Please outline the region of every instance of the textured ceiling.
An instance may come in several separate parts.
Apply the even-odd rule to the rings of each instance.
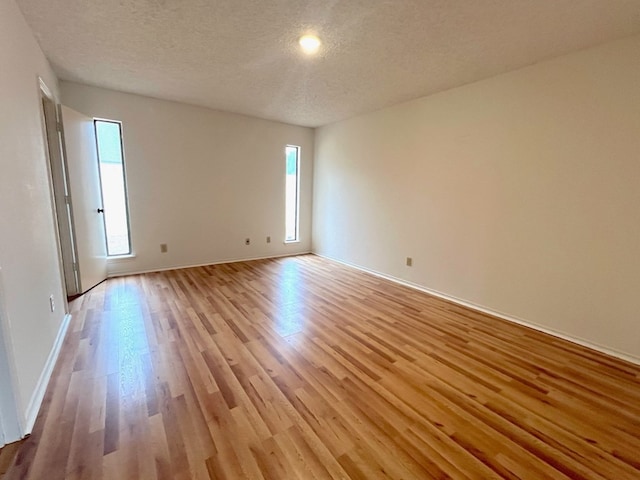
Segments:
[[[640,31],[640,0],[64,0],[16,0],[49,59],[61,79],[308,126],[318,126],[508,71],[545,59]],[[324,43],[320,54],[310,59],[298,51],[297,38],[308,31],[319,35]]]

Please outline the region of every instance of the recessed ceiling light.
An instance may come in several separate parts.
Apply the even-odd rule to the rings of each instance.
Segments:
[[[299,39],[299,43],[303,51],[307,54],[313,54],[317,52],[321,44],[321,42],[319,38],[313,35],[304,35]]]

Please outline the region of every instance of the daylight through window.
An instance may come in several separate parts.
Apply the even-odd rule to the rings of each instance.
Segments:
[[[299,159],[300,147],[294,146],[286,146],[285,152],[286,166],[286,192],[285,218],[286,222],[285,237],[285,242],[294,242],[299,240]]]
[[[107,249],[109,256],[125,255],[131,253],[124,164],[121,129],[121,123],[113,121],[94,120],[100,170]]]

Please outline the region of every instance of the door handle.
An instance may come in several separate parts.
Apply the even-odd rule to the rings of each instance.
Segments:
[[[98,208],[97,211],[97,213],[104,213],[104,209],[102,208]]]

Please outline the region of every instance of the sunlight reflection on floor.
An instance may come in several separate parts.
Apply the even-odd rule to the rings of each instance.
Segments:
[[[113,283],[108,288],[106,292],[106,303],[111,306],[107,314],[109,332],[117,342],[110,354],[117,355],[119,374],[120,395],[124,400],[128,400],[133,404],[144,398],[146,375],[144,365],[149,353],[149,344],[144,320],[143,307],[140,301],[143,297],[139,289],[131,285],[123,286]]]
[[[302,301],[305,296],[303,279],[299,269],[299,265],[295,262],[283,262],[278,273],[283,281],[278,286],[274,301],[278,306],[272,327],[280,335],[284,337],[290,335],[303,331],[305,326],[304,304]]]

